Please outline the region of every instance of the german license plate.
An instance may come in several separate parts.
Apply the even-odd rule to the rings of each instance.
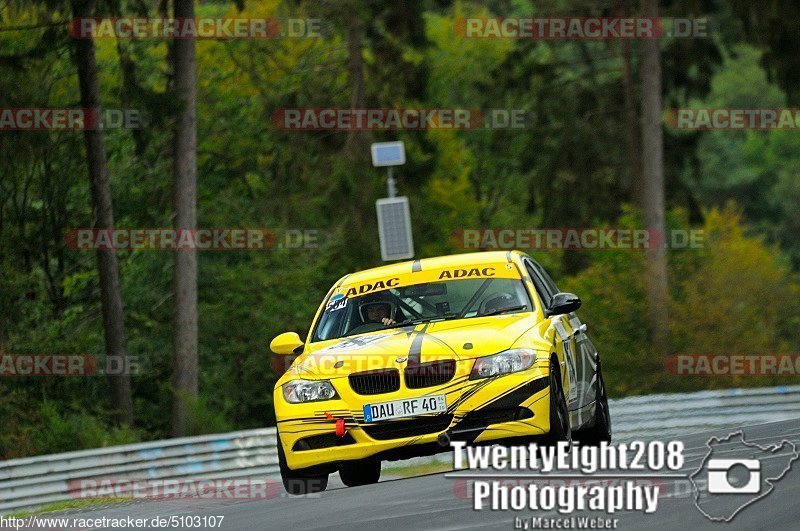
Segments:
[[[385,420],[415,416],[434,413],[443,413],[447,411],[445,395],[430,395],[423,397],[397,400],[393,401],[364,405],[363,409],[365,422],[367,423]]]

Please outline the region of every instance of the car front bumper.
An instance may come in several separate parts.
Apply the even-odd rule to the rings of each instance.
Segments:
[[[364,396],[351,391],[346,377],[331,380],[340,397],[332,400],[291,405],[283,398],[280,386],[276,388],[274,397],[279,437],[279,442],[283,447],[288,468],[295,470],[328,465],[334,468],[338,462],[374,457],[390,459],[424,455],[447,449],[438,446],[439,436],[446,432],[448,439],[479,443],[516,437],[543,435],[549,433],[549,385],[548,362],[538,360],[532,367],[524,371],[484,379],[468,380],[468,370],[444,385],[419,389],[402,388],[396,392]],[[441,394],[446,395],[447,413],[368,423],[364,421],[363,405]],[[347,433],[340,436],[336,434],[336,422],[343,423]]]

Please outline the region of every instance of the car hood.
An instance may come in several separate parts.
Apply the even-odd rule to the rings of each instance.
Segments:
[[[298,357],[289,372],[294,376],[303,376],[333,378],[346,376],[354,372],[402,367],[407,363],[423,363],[439,360],[464,360],[497,353],[512,347],[516,340],[536,324],[534,314],[525,313],[434,322],[399,328],[393,328],[327,341],[309,344],[305,353]]]

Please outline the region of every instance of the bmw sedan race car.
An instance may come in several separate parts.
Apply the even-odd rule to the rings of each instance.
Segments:
[[[344,276],[332,287],[317,312],[305,342],[293,331],[276,336],[269,346],[278,355],[298,355],[287,372],[278,379],[274,392],[280,470],[286,490],[293,495],[325,490],[329,474],[338,470],[344,484],[351,487],[379,481],[382,460],[393,460],[448,451],[450,440],[463,440],[470,444],[548,442],[576,439],[590,445],[611,439],[610,418],[598,353],[586,334],[586,327],[575,313],[582,302],[577,296],[559,291],[548,273],[535,261],[523,253],[502,251],[455,255],[397,263]]]

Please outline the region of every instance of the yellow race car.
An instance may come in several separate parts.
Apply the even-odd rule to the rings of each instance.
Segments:
[[[523,253],[502,251],[454,255],[397,263],[344,276],[330,290],[317,312],[305,342],[293,331],[276,336],[269,346],[278,355],[297,355],[288,371],[279,378],[274,389],[274,405],[277,422],[279,463],[285,489],[293,495],[325,490],[329,474],[338,470],[343,483],[351,487],[379,481],[382,460],[401,459],[449,450],[450,440],[464,440],[471,444],[577,440],[590,444],[611,439],[610,419],[599,357],[575,312],[582,302],[576,295],[560,292],[549,275],[538,263]]]

